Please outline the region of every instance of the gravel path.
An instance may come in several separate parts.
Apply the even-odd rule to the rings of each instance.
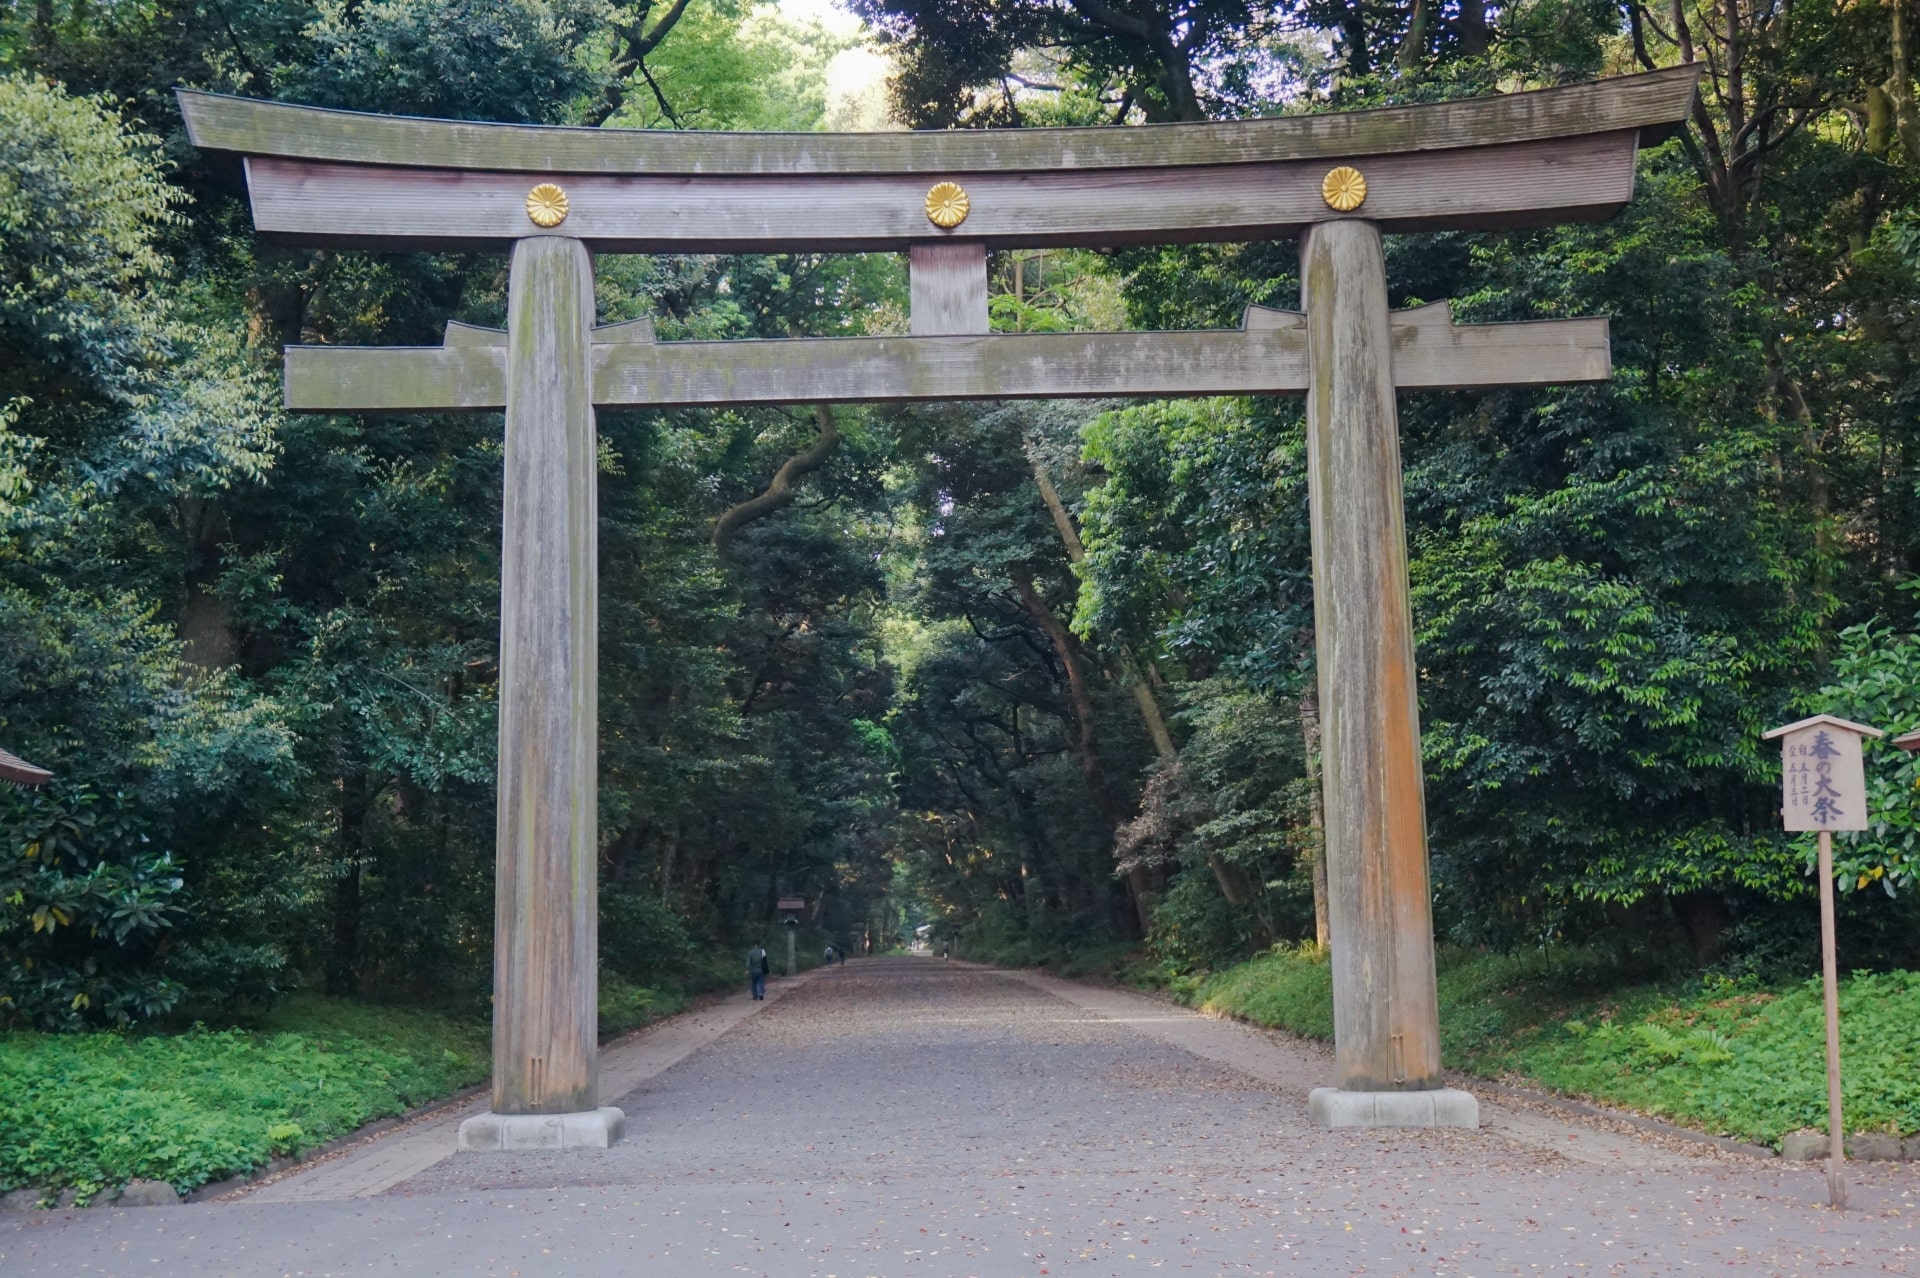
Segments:
[[[1854,1211],[1826,1212],[1820,1170],[1646,1146],[1647,1154],[1580,1143],[1626,1137],[1545,1117],[1479,1132],[1327,1133],[1309,1126],[1301,1089],[1325,1064],[1313,1051],[1136,998],[926,959],[868,960],[823,973],[623,1097],[630,1138],[612,1151],[449,1156],[376,1198],[273,1203],[251,1199],[170,1209],[47,1213],[0,1222],[0,1275],[428,1274],[499,1275],[759,1274],[828,1277],[1069,1274],[1675,1274],[1697,1269],[1758,1274],[1920,1274],[1920,1171],[1909,1165],[1854,1165]]]

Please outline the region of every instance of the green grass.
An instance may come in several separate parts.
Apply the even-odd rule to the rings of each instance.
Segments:
[[[1774,988],[1746,988],[1715,979],[1629,983],[1601,957],[1590,954],[1445,954],[1438,979],[1445,1064],[1477,1075],[1548,1088],[1663,1117],[1713,1133],[1770,1145],[1799,1128],[1825,1129],[1824,1028],[1819,980]],[[1920,1132],[1920,973],[1855,974],[1841,988],[1844,1097],[1850,1131]],[[1205,978],[1163,981],[1182,1000],[1208,1010],[1322,1039],[1332,1035],[1330,970],[1323,954],[1310,950],[1280,950]]]
[[[75,1188],[85,1197],[135,1178],[163,1180],[182,1191],[263,1166],[274,1157],[307,1151],[375,1119],[396,1115],[485,1081],[489,1072],[489,1026],[484,1020],[300,994],[278,1005],[255,1029],[195,1030],[185,1033],[0,1034],[0,1190]],[[723,954],[697,967],[672,988],[644,987],[603,972],[600,985],[600,1034],[608,1039],[684,1009],[693,993],[727,984],[736,962]]]
[[[74,1187],[83,1197],[134,1178],[164,1180],[181,1191],[262,1165],[275,1156],[309,1149],[375,1118],[396,1114],[483,1080],[487,1074],[487,1025],[424,1012],[361,1005],[301,995],[273,1012],[261,1030],[203,1030],[172,1034],[0,1034],[0,1189]]]

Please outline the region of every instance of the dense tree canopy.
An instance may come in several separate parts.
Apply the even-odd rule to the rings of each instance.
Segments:
[[[58,773],[44,792],[0,792],[0,1017],[52,1027],[244,1011],[301,982],[369,996],[480,1002],[489,973],[501,432],[498,416],[286,416],[277,405],[279,347],[290,342],[432,343],[448,319],[500,323],[506,299],[501,257],[272,249],[253,240],[238,167],[188,147],[170,96],[176,84],[372,111],[623,127],[818,129],[827,111],[826,65],[849,41],[728,0],[231,0],[223,5],[42,3],[0,17],[0,743]],[[1642,155],[1637,200],[1613,222],[1525,232],[1399,236],[1388,247],[1395,305],[1451,298],[1464,319],[1610,314],[1617,375],[1603,387],[1403,397],[1401,415],[1440,924],[1459,943],[1679,945],[1701,963],[1796,963],[1806,850],[1777,833],[1763,728],[1813,707],[1915,727],[1910,587],[1920,543],[1913,451],[1920,442],[1920,122],[1912,94],[1911,1],[1774,6],[1019,0],[853,0],[892,62],[894,115],[917,127],[1193,120],[1436,100],[1700,60],[1707,86],[1687,128]],[[892,944],[917,920],[1011,953],[1142,937],[1170,965],[1202,965],[1325,933],[1301,413],[1294,401],[605,412],[600,416],[602,962],[634,980],[669,979],[710,949],[759,935],[779,894],[807,895],[811,923],[845,944]],[[893,256],[601,257],[601,321],[651,316],[667,339],[902,331],[905,271]],[[1291,244],[995,254],[993,318],[1005,330],[1231,326],[1245,305],[1298,302]],[[1912,819],[1887,772],[1888,826],[1844,849],[1854,962],[1912,961]]]

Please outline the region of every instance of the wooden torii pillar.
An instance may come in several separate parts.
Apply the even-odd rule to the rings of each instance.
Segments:
[[[1315,1119],[1331,1126],[1476,1125],[1474,1098],[1442,1087],[1414,651],[1408,593],[1396,392],[1601,381],[1611,372],[1605,319],[1456,326],[1446,304],[1389,312],[1381,233],[1604,219],[1631,199],[1637,144],[1686,118],[1698,70],[1686,67],[1547,91],[1370,112],[1129,128],[834,135],[711,134],[512,126],[362,115],[181,91],[180,102],[195,146],[244,155],[256,229],[277,242],[377,249],[489,249],[512,254],[507,331],[451,324],[440,348],[288,348],[286,405],[304,412],[506,410],[493,1111],[462,1126],[464,1148],[611,1144],[623,1118],[596,1095],[596,714],[595,407],[1305,393],[1339,1085],[1313,1093]],[[911,337],[659,343],[647,321],[594,328],[591,252],[906,251],[911,269]],[[1239,331],[988,335],[988,249],[1247,240],[1299,236],[1304,314],[1250,307]]]

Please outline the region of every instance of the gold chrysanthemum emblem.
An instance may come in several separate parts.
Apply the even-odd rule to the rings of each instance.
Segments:
[[[530,191],[526,199],[526,213],[530,220],[542,228],[551,228],[557,226],[565,220],[569,211],[568,197],[562,188],[552,183],[541,183]]]
[[[925,202],[926,217],[941,229],[951,229],[961,224],[968,215],[970,206],[967,194],[958,184],[943,180],[928,191]]]
[[[1367,197],[1367,184],[1363,175],[1355,167],[1341,166],[1333,169],[1323,178],[1322,189],[1323,200],[1332,208],[1341,212],[1349,212],[1359,207]]]

